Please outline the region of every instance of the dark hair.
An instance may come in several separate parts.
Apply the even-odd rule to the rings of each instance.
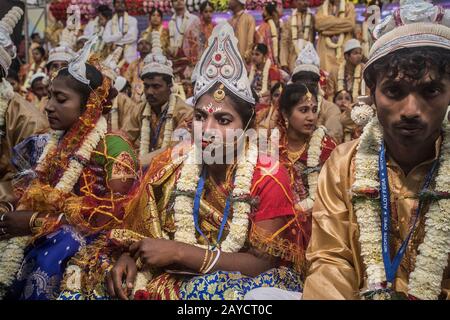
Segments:
[[[225,95],[232,101],[232,105],[235,110],[240,116],[242,120],[244,127],[252,128],[254,124],[255,116],[255,106],[252,104],[240,98],[236,95],[230,90],[224,86]],[[211,87],[207,92],[207,94],[213,95],[215,91],[219,88],[220,84],[221,83],[217,83]]]
[[[86,78],[90,80],[89,85],[84,84],[77,80],[69,73],[68,68],[64,68],[59,71],[57,76],[54,81],[58,78],[63,77],[69,82],[68,85],[69,87],[80,94],[81,100],[81,106],[83,110],[87,103],[92,90],[95,90],[102,85],[103,81],[103,77],[102,73],[93,66],[89,64],[86,64]],[[107,101],[104,105],[111,105],[113,99],[118,95],[117,90],[111,87]],[[107,113],[111,110],[108,108],[104,108],[104,113]]]
[[[206,9],[208,6],[212,8],[214,12],[214,6],[211,2],[207,1],[205,1],[201,3],[199,9],[201,14],[202,13],[206,10]]]
[[[33,82],[30,83],[30,86],[33,90],[34,85],[36,84],[38,80],[42,80],[46,77],[42,76],[37,78],[36,77],[33,81]]]
[[[265,6],[265,8],[268,14],[272,16],[277,13],[277,4],[274,2],[268,2]]]
[[[46,69],[49,70],[50,70],[54,62],[59,61],[57,60],[49,62],[48,62],[46,66]]]
[[[437,79],[433,80],[439,80],[445,77],[450,77],[450,50],[442,48],[432,47],[417,47],[413,48],[404,48],[391,53],[381,58],[368,66],[364,73],[364,79],[373,94],[376,86],[377,79],[386,76],[392,80],[399,76],[413,81],[417,81],[424,77],[428,71],[436,71]]]
[[[273,85],[270,91],[270,95],[272,96],[277,90],[281,88],[282,89],[284,90],[284,86],[285,87],[283,83],[279,82],[278,82],[274,85]]]
[[[259,43],[254,45],[254,50],[255,50],[263,54],[263,55],[267,55],[269,51],[268,52],[268,48],[267,45],[266,45],[262,43]]]
[[[14,81],[20,82],[18,74],[15,70],[10,68],[8,71],[8,74],[6,78],[10,78],[16,80]]]
[[[149,15],[150,18],[155,12],[158,12],[161,17],[162,18],[163,18],[163,14],[162,10],[156,7],[153,7],[150,12]]]
[[[113,15],[113,11],[112,10],[109,6],[103,5],[101,6],[99,6],[97,10],[99,15],[101,15],[109,20],[111,19]]]
[[[344,57],[347,57],[351,55],[353,51],[357,50],[358,49],[362,49],[360,48],[354,48],[344,53]]]
[[[130,89],[132,89],[130,84],[127,80],[126,83],[124,87],[121,91],[121,92],[125,92]]]
[[[46,53],[45,49],[41,46],[39,46],[35,48],[32,50],[36,50],[39,51],[42,56],[45,57]]]
[[[348,93],[350,97],[350,101],[353,102],[353,98],[349,91],[344,89],[341,90],[335,93],[334,97],[333,98],[333,103],[336,103],[336,100],[339,94],[343,92],[347,92]]]
[[[36,38],[36,37],[40,36],[39,33],[32,33],[30,37],[32,39]]]
[[[367,7],[374,5],[378,6],[380,9],[380,13],[381,11],[383,6],[383,2],[380,0],[372,0],[368,3]]]
[[[301,100],[307,93],[308,91],[317,99],[317,91],[307,87],[306,85],[299,83],[294,83],[286,86],[283,91],[279,101],[280,109],[290,115],[294,106],[298,104]]]
[[[97,13],[101,13],[107,11],[111,11],[111,8],[107,5],[99,5],[97,8]]]
[[[153,72],[149,72],[151,73],[147,73],[141,76],[141,80],[143,80],[147,78],[150,79],[154,79],[154,78],[159,76],[162,77],[163,81],[169,86],[172,86],[173,84],[173,78],[170,76],[166,74],[164,74]]]
[[[292,76],[292,80],[295,84],[297,82],[304,83],[314,83],[317,85],[320,79],[320,76],[313,72],[309,71],[301,71],[299,72],[298,72]]]

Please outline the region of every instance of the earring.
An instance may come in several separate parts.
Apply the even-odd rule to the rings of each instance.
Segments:
[[[287,120],[285,120],[285,127],[288,128],[289,126],[289,121]]]

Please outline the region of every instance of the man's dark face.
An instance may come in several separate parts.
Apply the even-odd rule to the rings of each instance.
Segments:
[[[142,40],[139,42],[138,43],[137,47],[139,54],[140,52],[140,56],[143,58],[148,55],[151,51],[151,43],[147,40]]]
[[[402,78],[397,76],[394,80],[384,76],[377,80],[374,94],[378,118],[384,130],[384,136],[398,145],[414,147],[430,140],[434,136],[438,136],[441,129],[448,105],[450,104],[450,78],[447,76],[440,79],[437,75],[437,70],[429,71],[419,81]]]
[[[151,106],[156,107],[161,107],[168,102],[171,92],[171,88],[164,80],[162,76],[155,76],[152,78],[144,78],[143,83],[144,81],[144,89],[147,101]]]
[[[294,1],[295,9],[296,7],[299,12],[305,12],[307,10],[309,3],[309,1],[307,0],[296,0]]]
[[[126,10],[126,5],[124,0],[116,0],[114,3],[114,9],[116,13],[124,13]]]

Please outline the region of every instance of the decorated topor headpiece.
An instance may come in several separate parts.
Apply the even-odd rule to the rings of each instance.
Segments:
[[[0,21],[0,65],[6,75],[8,70],[11,65],[12,61],[16,55],[16,48],[13,43],[10,37],[15,27],[23,14],[23,10],[18,7],[13,7]]]
[[[31,77],[30,82],[30,87],[34,81],[42,78],[47,78],[47,75],[45,73],[41,72],[38,72],[36,73]]]
[[[173,77],[173,73],[172,62],[166,58],[166,57],[163,53],[161,45],[160,33],[157,31],[153,31],[151,34],[152,52],[145,57],[144,62],[144,66],[141,72],[140,76],[141,78],[145,75],[149,73],[155,73],[168,75]]]
[[[89,85],[90,80],[86,78],[86,62],[88,61],[93,45],[97,42],[98,38],[95,34],[85,44],[83,48],[76,57],[75,59],[71,60],[68,66],[68,71],[75,79],[84,84]]]
[[[389,16],[382,20],[374,29],[373,36],[376,40],[371,49],[369,55],[369,59],[365,66],[364,73],[365,78],[369,66],[381,58],[391,53],[404,48],[425,47],[438,47],[450,50],[450,11],[422,0],[407,0],[402,2],[401,6]]]
[[[103,68],[102,73],[114,81],[120,74],[120,69],[118,66],[120,60],[122,56],[123,51],[123,47],[117,47],[101,64]]]
[[[68,62],[75,58],[75,53],[71,48],[63,46],[57,46],[59,47],[52,48],[49,53],[49,57],[47,61],[47,67],[51,62],[58,61],[63,61]]]
[[[306,72],[312,72],[320,76],[320,59],[312,43],[311,42],[307,42],[302,49],[299,54],[296,61],[294,70],[292,74],[293,75],[303,71]]]
[[[238,51],[237,45],[238,41],[230,24],[225,22],[215,27],[208,41],[208,47],[204,52],[195,70],[196,80],[196,84],[194,90],[194,103],[211,88],[218,83],[222,84],[213,96],[218,100],[223,99],[224,95],[223,86],[232,92],[238,97],[251,104],[255,104],[255,100],[252,93],[250,84],[244,62]]]

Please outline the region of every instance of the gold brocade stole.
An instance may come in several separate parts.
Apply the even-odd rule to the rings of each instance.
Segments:
[[[228,193],[224,188],[216,184],[213,179],[207,178],[205,185],[205,191],[200,203],[200,226],[203,233],[209,240],[211,245],[215,246],[222,221]],[[232,218],[232,206],[230,206],[230,211],[222,235],[222,241],[227,237],[229,229],[229,222]],[[198,238],[199,243],[206,244],[206,241],[200,235]]]

